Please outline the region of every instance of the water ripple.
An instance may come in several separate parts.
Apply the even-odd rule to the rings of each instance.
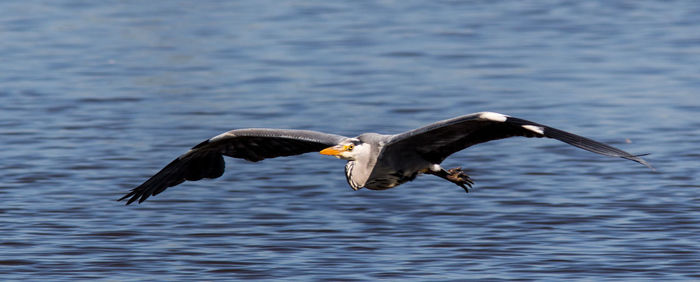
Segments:
[[[3,63],[0,67],[0,143],[1,147],[0,276],[3,280],[229,280],[233,279],[358,281],[377,280],[695,280],[699,279],[700,203],[696,144],[700,143],[697,67],[696,8],[678,3],[630,2],[605,5],[596,2],[504,3],[423,2],[419,3],[310,2],[299,4],[252,1],[184,3],[42,3],[7,1],[0,3]],[[632,163],[597,156],[551,140],[515,138],[479,145],[446,159],[444,167],[464,166],[477,184],[472,194],[429,175],[388,191],[350,190],[343,174],[343,162],[316,154],[252,163],[229,159],[224,177],[176,186],[144,203],[127,207],[115,200],[196,143],[229,129],[251,127],[305,128],[353,136],[365,131],[396,133],[450,117],[483,110],[497,111],[557,126],[646,156],[658,170],[654,173]]]

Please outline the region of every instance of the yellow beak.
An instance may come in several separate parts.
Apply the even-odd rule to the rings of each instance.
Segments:
[[[344,148],[338,146],[334,146],[322,150],[318,153],[325,155],[336,156],[340,154],[340,153],[344,151]]]

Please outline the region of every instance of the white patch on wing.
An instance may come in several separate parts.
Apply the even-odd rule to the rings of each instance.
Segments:
[[[522,125],[522,127],[526,129],[539,134],[544,135],[544,128],[540,126],[528,125]]]
[[[210,142],[218,141],[218,140],[228,136],[230,136],[229,132],[225,132],[221,134],[220,134],[209,139]]]
[[[437,172],[441,170],[443,168],[438,164],[432,164],[429,169],[433,172]]]
[[[507,120],[507,116],[505,115],[493,112],[482,112],[479,116],[479,118],[488,120],[493,121],[500,122],[504,122]]]

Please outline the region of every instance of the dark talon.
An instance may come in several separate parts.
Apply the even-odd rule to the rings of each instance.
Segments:
[[[427,170],[426,173],[432,174],[438,176],[451,182],[463,188],[468,194],[470,189],[474,183],[472,179],[463,171],[461,167],[457,167],[448,170],[442,169],[442,168],[436,171]]]
[[[464,172],[461,167],[458,167],[447,170],[447,172],[446,179],[456,184],[461,187],[465,190],[465,192],[469,193],[469,188],[472,188],[473,183],[474,183],[472,179],[466,174]]]

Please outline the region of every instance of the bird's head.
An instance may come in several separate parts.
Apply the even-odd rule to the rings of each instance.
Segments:
[[[320,154],[332,156],[349,161],[353,161],[357,159],[359,155],[363,153],[364,151],[365,144],[358,141],[359,140],[350,139],[352,140],[345,141],[337,145],[321,150]]]

